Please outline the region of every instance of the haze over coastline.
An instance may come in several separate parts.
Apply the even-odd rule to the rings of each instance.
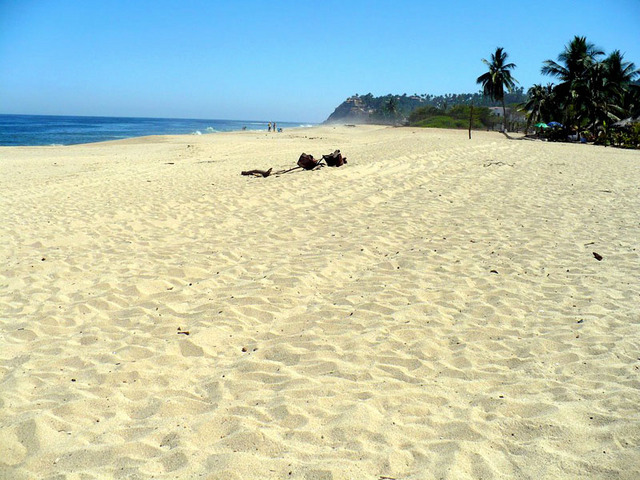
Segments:
[[[0,113],[180,118],[269,119],[316,123],[322,121],[347,97],[355,93],[429,93],[434,94],[476,92],[475,78],[483,71],[480,59],[499,45],[505,47],[518,67],[517,77],[524,88],[551,80],[540,75],[541,61],[554,56],[575,35],[584,35],[598,45],[621,49],[628,60],[640,62],[640,45],[636,38],[640,22],[640,2],[629,0],[571,2],[563,0],[534,6],[510,2],[399,2],[381,1],[373,8],[368,2],[239,2],[30,2],[0,2],[0,60],[11,67],[0,70]]]

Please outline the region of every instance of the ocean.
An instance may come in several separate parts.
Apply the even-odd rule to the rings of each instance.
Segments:
[[[0,146],[23,146],[68,145],[116,140],[149,135],[163,135],[186,134],[200,135],[242,130],[267,130],[268,121],[217,120],[153,118],[64,116],[24,115],[14,115],[0,114]],[[278,127],[284,129],[295,127],[311,126],[311,124],[302,124],[298,122],[276,122]]]

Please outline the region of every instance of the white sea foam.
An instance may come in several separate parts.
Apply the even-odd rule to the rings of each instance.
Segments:
[[[198,130],[195,131],[190,134],[195,135],[202,135],[202,132]]]

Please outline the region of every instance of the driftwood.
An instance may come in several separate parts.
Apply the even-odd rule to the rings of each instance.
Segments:
[[[297,166],[292,168],[273,172],[273,167],[266,170],[255,169],[241,172],[242,175],[249,176],[253,176],[266,178],[272,175],[279,175],[291,172],[299,169],[312,170],[323,167],[326,165],[338,167],[347,163],[347,159],[341,155],[340,150],[336,150],[332,153],[327,155],[323,155],[321,159],[316,159],[311,155],[303,153],[298,160]]]
[[[276,175],[278,175],[288,173],[299,169],[303,167],[297,166],[289,169],[279,171],[274,173]]]
[[[259,176],[266,177],[270,176],[273,169],[271,168],[268,170],[260,170],[256,169],[247,171],[243,171],[242,170],[241,175],[252,176]]]

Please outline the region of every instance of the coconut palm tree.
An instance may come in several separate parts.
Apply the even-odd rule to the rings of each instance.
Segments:
[[[600,126],[606,131],[606,125],[618,121],[627,116],[632,116],[632,109],[629,103],[634,86],[633,82],[640,74],[633,63],[625,61],[619,50],[615,50],[601,62],[594,63],[587,73],[587,77],[585,97],[585,107],[594,132]]]
[[[398,116],[399,111],[398,110],[398,102],[395,97],[392,96],[386,103],[384,107],[385,113],[395,122]]]
[[[637,81],[630,85],[629,90],[625,94],[623,102],[623,107],[627,113],[628,117],[640,118],[640,82]]]
[[[607,82],[607,86],[610,94],[615,97],[613,101],[623,109],[623,115],[632,115],[629,109],[628,100],[632,97],[633,90],[638,88],[633,82],[640,77],[640,69],[636,69],[634,63],[624,61],[624,56],[619,50],[615,50],[603,61]]]
[[[532,123],[550,121],[556,118],[559,109],[555,97],[553,84],[550,83],[545,86],[538,84],[534,84],[527,92],[528,99],[525,103],[520,105],[520,110],[525,111],[528,115],[526,129],[528,130]]]
[[[558,62],[551,60],[545,60],[540,73],[558,78],[561,82],[554,88],[559,99],[563,103],[566,117],[563,121],[572,123],[586,112],[584,103],[589,93],[589,79],[590,69],[598,63],[598,59],[605,53],[593,44],[587,41],[585,37],[575,36],[573,40],[566,45],[564,51],[559,54]]]
[[[583,105],[593,133],[601,128],[606,132],[608,124],[618,121],[624,113],[619,101],[621,98],[621,91],[615,83],[610,81],[608,68],[606,62],[597,62],[590,67],[586,77],[585,86],[582,104]]]
[[[491,61],[482,58],[482,62],[489,67],[488,71],[477,78],[477,83],[482,85],[484,95],[489,97],[495,101],[501,101],[503,109],[504,129],[506,132],[506,108],[504,100],[504,96],[505,86],[508,91],[513,90],[517,81],[511,74],[511,70],[517,66],[513,63],[506,63],[508,55],[502,47],[497,47],[495,52],[491,56]]]

